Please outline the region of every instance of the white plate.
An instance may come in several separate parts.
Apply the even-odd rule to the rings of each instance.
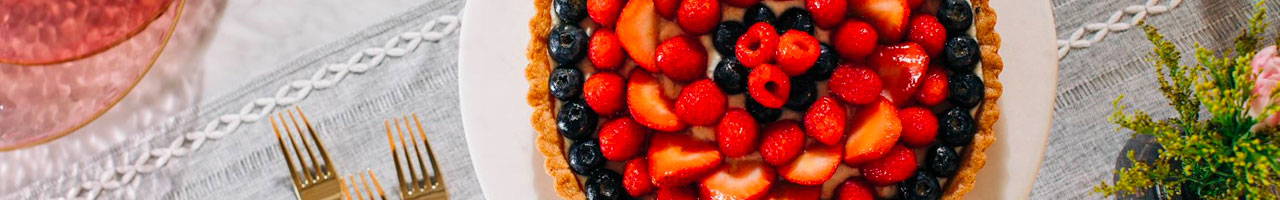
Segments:
[[[534,145],[535,133],[529,123],[532,110],[526,103],[527,84],[524,77],[525,51],[529,37],[527,23],[534,13],[531,0],[499,0],[495,1],[470,1],[464,10],[459,67],[461,110],[469,148],[478,179],[487,199],[558,199],[543,166],[543,158]],[[1052,13],[1049,0],[1031,1],[992,1],[993,6],[999,15],[997,30],[1002,36],[1002,56],[1006,67],[1001,77],[1005,87],[1004,94],[1000,101],[1002,116],[997,125],[998,140],[988,152],[988,162],[979,175],[975,190],[969,194],[968,199],[1025,199],[1030,192],[1045,148],[1050,127],[1057,67]]]

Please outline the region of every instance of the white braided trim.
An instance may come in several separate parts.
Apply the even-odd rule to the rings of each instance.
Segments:
[[[1058,52],[1058,59],[1060,60],[1066,56],[1072,49],[1089,47],[1095,43],[1102,41],[1110,32],[1122,32],[1131,28],[1142,21],[1148,16],[1161,14],[1169,11],[1178,6],[1183,0],[1169,0],[1165,5],[1157,5],[1161,0],[1148,0],[1144,5],[1132,5],[1115,12],[1106,22],[1100,23],[1089,23],[1084,25],[1071,34],[1068,39],[1062,40],[1057,40]],[[1121,19],[1130,19],[1126,22],[1121,22]]]
[[[284,85],[271,97],[258,98],[248,103],[236,114],[226,114],[208,122],[201,131],[187,133],[184,137],[175,138],[167,147],[159,147],[143,146],[141,154],[132,162],[124,161],[125,164],[114,165],[115,160],[110,158],[103,171],[99,172],[97,177],[91,177],[79,185],[68,190],[64,196],[56,199],[94,199],[103,192],[118,189],[134,180],[136,176],[150,173],[165,166],[168,161],[184,156],[198,149],[209,140],[217,140],[235,131],[242,124],[255,122],[272,112],[275,108],[291,105],[306,98],[313,90],[322,90],[336,85],[351,73],[360,74],[381,64],[388,57],[397,58],[415,50],[422,41],[435,42],[452,33],[460,25],[458,17],[451,15],[445,15],[428,22],[421,29],[402,33],[397,37],[390,38],[382,47],[368,48],[356,53],[344,63],[331,64],[318,70],[307,80],[294,80]]]

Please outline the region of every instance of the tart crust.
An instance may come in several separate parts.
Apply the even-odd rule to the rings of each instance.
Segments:
[[[549,93],[547,80],[552,69],[552,64],[547,55],[548,35],[552,26],[551,0],[533,0],[536,13],[529,23],[530,39],[526,54],[529,63],[525,69],[526,80],[529,84],[527,95],[527,102],[533,109],[531,125],[537,131],[536,144],[541,154],[546,158],[544,165],[547,174],[553,178],[557,193],[561,198],[578,200],[585,199],[577,175],[571,172],[564,154],[564,142],[555,129],[555,100]],[[994,29],[997,19],[995,11],[989,6],[989,0],[971,0],[971,5],[974,9],[974,24],[981,51],[981,67],[985,91],[985,96],[976,113],[978,130],[971,145],[964,148],[961,165],[956,175],[949,179],[944,187],[943,199],[961,199],[972,189],[978,173],[987,161],[985,152],[996,139],[996,134],[992,127],[999,120],[1000,112],[997,102],[1002,95],[1003,86],[998,78],[1004,67],[999,52],[1001,39]]]

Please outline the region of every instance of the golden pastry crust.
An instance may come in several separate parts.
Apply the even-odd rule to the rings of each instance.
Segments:
[[[526,56],[530,62],[524,71],[529,85],[527,96],[527,102],[533,109],[531,124],[538,133],[536,140],[537,148],[546,159],[544,165],[548,174],[553,178],[558,195],[564,199],[581,200],[585,198],[576,175],[570,170],[564,154],[563,140],[556,131],[555,124],[554,112],[556,103],[549,93],[548,78],[552,69],[552,64],[547,55],[548,50],[547,37],[552,26],[550,11],[551,0],[534,0],[536,14],[529,23],[531,36]]]
[[[985,87],[985,96],[975,116],[978,123],[978,131],[975,136],[972,144],[964,149],[961,166],[956,175],[949,179],[944,191],[943,199],[963,199],[966,193],[972,190],[977,174],[985,164],[986,160],[985,150],[996,141],[996,134],[992,127],[999,120],[1000,111],[997,103],[1002,94],[1003,85],[999,80],[999,76],[1003,69],[1003,63],[999,54],[1001,40],[995,29],[997,18],[995,11],[989,5],[989,0],[970,0],[974,10],[974,23],[981,52],[981,63],[982,77]]]
[[[526,56],[530,62],[525,71],[529,87],[527,98],[528,104],[534,108],[530,123],[538,133],[536,142],[539,150],[546,159],[545,164],[546,172],[553,178],[558,195],[562,198],[580,200],[585,198],[577,176],[569,168],[564,153],[564,142],[557,132],[554,119],[555,101],[549,93],[547,80],[552,69],[552,64],[547,55],[547,36],[552,26],[550,10],[551,0],[534,0],[536,13],[529,23],[531,37]],[[978,172],[985,165],[986,159],[985,151],[996,141],[996,135],[993,126],[999,118],[1000,112],[997,103],[1002,94],[1003,87],[998,78],[1004,67],[999,53],[1000,37],[995,31],[996,13],[989,5],[989,0],[971,0],[974,11],[974,22],[981,51],[981,67],[985,91],[985,96],[976,113],[975,117],[978,123],[978,131],[972,144],[963,150],[961,166],[956,175],[948,180],[943,195],[943,199],[962,199],[973,187]]]

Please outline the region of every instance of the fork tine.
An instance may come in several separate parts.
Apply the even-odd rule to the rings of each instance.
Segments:
[[[304,186],[311,183],[315,180],[315,176],[308,166],[307,159],[304,158],[298,146],[298,139],[294,137],[293,131],[289,127],[288,123],[284,122],[284,114],[280,113],[279,115],[281,123],[283,125],[286,135],[289,139],[289,143],[292,145],[293,153],[298,157],[299,171],[302,171],[303,178],[302,182]]]
[[[418,132],[421,137],[430,160],[431,167],[433,172],[432,182],[431,186],[435,187],[439,184],[443,184],[443,176],[436,158],[436,154],[434,154],[433,150],[425,133],[425,130],[422,125],[416,113],[411,115],[413,116],[414,122],[418,129]]]
[[[394,164],[396,169],[396,176],[403,195],[405,190],[408,187],[403,177],[403,171],[400,163],[401,163],[396,151],[396,144],[394,138],[391,133],[392,129],[389,120],[384,120],[384,125],[386,128],[386,133],[390,147],[390,151],[392,155]]]
[[[318,135],[306,116],[301,109],[299,105],[296,109],[298,113],[306,127],[315,144],[315,145],[321,156],[321,158],[324,162],[324,166],[320,168],[325,172],[326,176],[331,175],[335,173],[332,162],[324,146],[322,141],[319,139]]]
[[[386,198],[385,194],[376,176],[372,170],[368,168],[368,175],[370,178],[377,192],[379,198],[377,199],[381,199],[385,200]]]
[[[287,112],[295,129],[298,131],[298,137],[309,159],[308,161],[311,165],[309,170],[313,171],[312,180],[319,179],[326,174],[323,174],[324,170],[321,170],[320,162],[316,158],[315,154],[311,147],[308,137],[302,128],[304,128],[297,122],[299,121],[292,110],[288,110]],[[315,140],[315,138],[311,138],[310,140]]]
[[[273,132],[275,133],[281,151],[285,158],[286,163],[289,169],[293,182],[297,187],[301,187],[300,176],[299,172],[293,164],[293,160],[289,154],[286,147],[285,143],[285,139],[281,135],[279,126],[275,117],[268,116],[269,119],[272,125]],[[287,126],[285,129],[287,130]]]
[[[413,168],[412,161],[411,153],[409,151],[409,143],[405,139],[405,133],[400,121],[396,120],[395,122],[397,133],[401,142],[402,150],[405,160],[405,170],[409,175],[407,184],[411,186],[404,190],[411,191],[415,191],[419,188],[418,179],[416,173]],[[412,134],[409,135],[412,136]]]
[[[429,183],[430,179],[431,179],[426,168],[424,161],[423,154],[421,148],[418,144],[418,136],[415,135],[414,130],[411,125],[409,121],[409,117],[407,115],[401,119],[405,122],[406,133],[407,131],[410,136],[410,138],[414,147],[414,155],[417,160],[417,169],[422,173],[422,179],[414,179],[416,185],[420,185],[419,189],[420,188],[432,185],[434,183]]]
[[[342,179],[340,178],[339,180],[342,198],[342,199],[347,200],[354,200],[351,196],[349,191],[347,190],[351,189],[355,189],[355,188],[351,186],[352,185],[354,185],[354,181],[351,185],[347,184],[347,180],[351,178],[346,179]]]
[[[369,185],[371,177],[366,174],[361,176],[362,185],[364,190],[365,194],[367,194],[369,198],[367,199],[375,199],[375,197],[372,190]]]

